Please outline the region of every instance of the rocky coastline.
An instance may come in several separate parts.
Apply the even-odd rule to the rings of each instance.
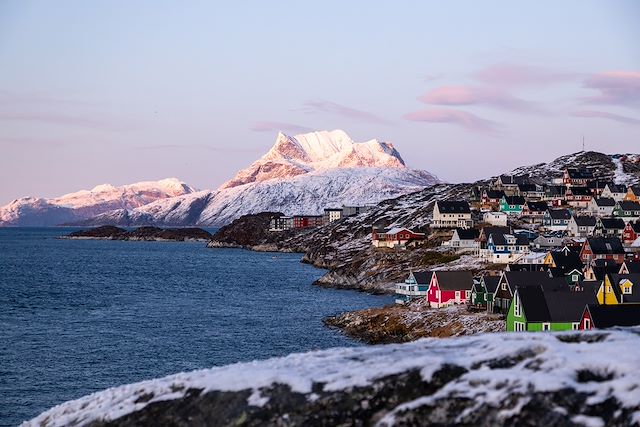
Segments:
[[[117,240],[126,241],[177,241],[182,242],[189,241],[208,242],[212,236],[209,232],[200,228],[169,228],[147,227],[139,227],[129,231],[123,228],[112,226],[101,226],[84,230],[75,231],[60,238],[69,239]]]

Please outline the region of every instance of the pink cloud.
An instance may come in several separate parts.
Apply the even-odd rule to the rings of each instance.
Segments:
[[[390,124],[390,121],[369,112],[352,108],[330,101],[306,101],[304,105],[303,111],[307,113],[327,113],[344,117],[355,120],[379,124]]]
[[[253,124],[250,129],[254,131],[261,132],[271,132],[286,131],[296,133],[304,133],[311,132],[314,130],[307,127],[289,123],[284,122],[270,121],[261,121]]]
[[[593,75],[587,78],[582,86],[599,92],[599,94],[584,99],[587,103],[600,104],[629,105],[640,105],[640,72],[636,71],[610,71]]]
[[[131,122],[124,120],[119,120],[103,118],[94,118],[51,112],[0,112],[0,121],[12,121],[35,122],[47,123],[57,125],[81,127],[104,130],[112,130],[116,131],[129,130],[135,127]]]
[[[497,123],[480,117],[471,113],[454,109],[432,108],[409,113],[402,116],[407,120],[412,121],[434,123],[448,123],[460,126],[471,131],[492,133],[496,131],[497,127]]]
[[[502,90],[493,88],[486,88],[467,86],[446,86],[431,90],[417,99],[427,104],[448,105],[467,105],[482,104],[503,109],[521,112],[541,112],[534,104],[516,97]]]
[[[571,115],[575,117],[588,118],[599,118],[616,121],[617,122],[635,125],[640,125],[640,119],[637,119],[625,116],[607,112],[601,111],[585,110],[573,112]]]
[[[503,64],[488,67],[475,73],[472,77],[479,81],[492,85],[509,87],[526,86],[540,86],[561,83],[574,80],[579,76],[574,73],[568,73],[552,71],[548,69],[539,67],[510,64]]]

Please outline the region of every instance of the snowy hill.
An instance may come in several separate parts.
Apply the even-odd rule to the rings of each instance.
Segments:
[[[636,374],[640,361],[640,330],[636,328],[591,332],[557,333],[499,333],[447,339],[429,338],[406,344],[332,349],[190,372],[113,388],[56,406],[22,426],[183,425],[465,425],[502,426],[525,425],[581,426],[636,425],[640,422],[640,377]]]
[[[218,226],[226,224],[243,215],[265,211],[279,211],[289,214],[321,214],[324,208],[377,203],[382,200],[422,190],[429,185],[439,182],[437,178],[428,172],[407,168],[398,152],[391,144],[374,140],[356,144],[344,131],[337,130],[329,132],[315,132],[292,137],[279,133],[271,149],[262,157],[215,191],[205,191],[154,202],[132,210],[122,209],[106,213],[78,223],[82,225],[102,225],[109,224],[126,226],[145,225],[203,225]]]
[[[157,200],[170,198],[195,192],[193,188],[175,178],[169,178],[165,180],[141,182],[117,187],[107,184],[99,185],[90,190],[84,190],[49,199],[29,197],[17,199],[5,206],[0,208],[0,226],[47,226],[63,224],[88,218],[115,209],[134,209]]]

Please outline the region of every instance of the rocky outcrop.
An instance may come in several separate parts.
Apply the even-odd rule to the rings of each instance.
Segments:
[[[140,227],[130,231],[114,226],[103,226],[85,230],[75,231],[64,237],[71,239],[91,239],[114,240],[162,241],[209,241],[212,237],[211,233],[199,228],[169,228],[165,229],[154,227]]]
[[[406,344],[334,349],[196,371],[114,388],[59,405],[28,422],[24,426],[194,426],[310,426],[333,425],[419,426],[426,425],[492,426],[539,425],[564,426],[637,426],[640,421],[640,377],[636,374],[640,361],[640,330],[636,328],[585,333],[502,333],[443,339],[425,339]]]

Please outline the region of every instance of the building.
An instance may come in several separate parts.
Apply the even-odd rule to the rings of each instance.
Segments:
[[[576,186],[581,187],[585,187],[590,181],[594,179],[593,172],[591,169],[581,168],[565,168],[563,175],[563,182],[565,186],[569,187]]]
[[[567,209],[549,209],[544,213],[542,225],[546,230],[551,231],[565,231],[568,229],[568,225],[571,218],[571,212]]]
[[[294,228],[294,221],[293,217],[289,216],[278,216],[280,217],[275,217],[271,219],[270,224],[269,231],[276,232],[289,230]]]
[[[593,235],[595,228],[597,222],[595,217],[591,216],[577,216],[573,215],[570,220],[567,227],[568,235],[574,237],[588,237]]]
[[[456,228],[451,239],[443,244],[444,246],[448,247],[457,252],[464,252],[476,254],[479,254],[480,246],[479,237],[480,231],[476,229],[468,229]]]
[[[623,232],[625,228],[625,222],[620,218],[601,218],[599,216],[596,220],[596,225],[592,234],[597,237],[621,237]]]
[[[549,208],[547,202],[543,201],[526,201],[526,202],[523,208],[522,215],[530,218],[532,223],[542,223],[542,221],[546,212]]]
[[[433,211],[433,215],[432,228],[473,228],[473,222],[470,207],[468,201],[436,201]]]
[[[516,288],[523,286],[537,286],[551,279],[550,274],[546,271],[539,271],[505,271],[500,277],[499,283],[495,295],[493,312],[505,314],[508,312]]]
[[[510,196],[506,195],[501,198],[499,206],[499,210],[509,215],[519,215],[522,213],[525,203],[524,197],[520,196]]]
[[[568,205],[573,207],[580,208],[587,208],[589,204],[593,198],[593,194],[591,190],[587,187],[568,187],[565,196],[565,200]]]
[[[498,207],[501,199],[505,194],[503,190],[484,189],[482,192],[480,203],[481,201],[481,210],[485,211],[494,209]]]
[[[550,185],[545,188],[545,193],[544,200],[548,202],[551,206],[556,207],[563,205],[565,200],[566,189],[567,189],[564,185],[560,186],[554,185]]]
[[[342,208],[325,208],[324,211],[323,220],[324,224],[329,224],[341,219],[342,217]]]
[[[525,184],[529,182],[529,177],[522,175],[517,176],[511,175],[500,175],[494,183],[494,188],[504,191],[508,195],[516,195],[518,191],[518,184]]]
[[[518,190],[517,195],[524,197],[527,199],[542,199],[545,194],[543,185],[528,183],[524,184],[518,184]]]
[[[624,244],[630,244],[636,240],[640,235],[640,221],[633,222],[629,221],[625,226],[622,233],[622,240]]]
[[[625,196],[623,200],[628,201],[636,201],[636,202],[640,201],[640,185],[634,185],[628,187]]]
[[[493,306],[494,296],[501,276],[495,276],[485,275],[474,281],[474,284],[471,291],[471,296],[469,302],[470,307],[474,309],[481,309],[486,310],[489,312],[493,312]]]
[[[625,223],[631,221],[635,221],[640,219],[640,202],[636,201],[620,201],[622,202],[617,202],[613,210],[613,216],[622,219]]]
[[[621,264],[625,258],[625,253],[623,245],[619,238],[615,237],[593,237],[585,240],[580,252],[580,257],[584,264],[589,264],[595,260],[609,260],[614,262],[617,264]]]
[[[604,279],[598,288],[597,293],[597,302],[602,305],[611,305],[633,303],[640,303],[640,274],[629,274],[623,275],[614,273],[610,273],[605,275]]]
[[[434,271],[432,275],[428,291],[427,298],[430,306],[438,308],[455,304],[465,304],[470,297],[471,291],[473,284],[473,274],[469,271]]]
[[[373,207],[369,206],[343,206],[342,208],[341,217],[347,217],[354,216],[367,211],[371,209]]]
[[[482,217],[484,222],[496,226],[501,226],[506,227],[508,220],[508,215],[503,212],[496,212],[492,211],[490,212],[485,212]]]
[[[603,329],[614,327],[628,327],[640,325],[640,304],[606,305],[590,304],[585,307],[580,325],[580,330]]]
[[[548,250],[556,248],[562,248],[564,245],[564,238],[561,236],[550,234],[552,235],[540,235],[531,242],[531,246],[537,249],[546,249]]]
[[[372,245],[377,248],[404,248],[416,242],[424,240],[426,234],[415,232],[407,228],[401,227],[393,227],[389,229],[381,229],[374,227],[372,229]]]
[[[627,188],[623,185],[612,184],[610,183],[606,185],[601,194],[600,197],[605,198],[611,198],[615,201],[623,201],[627,193]]]
[[[324,221],[322,215],[298,215],[293,217],[293,229],[312,228],[322,226]]]
[[[406,304],[416,299],[422,298],[426,297],[431,279],[432,272],[428,271],[423,271],[421,272],[410,272],[409,276],[404,283],[397,283],[395,289],[395,302],[398,304]]]
[[[527,236],[523,234],[515,234],[493,233],[488,236],[486,249],[481,250],[481,256],[491,263],[506,264],[518,262],[521,257],[530,252],[529,240]]]
[[[612,215],[616,202],[613,198],[608,198],[602,197],[600,198],[593,198],[589,203],[587,208],[590,213],[594,215],[603,217]]]

